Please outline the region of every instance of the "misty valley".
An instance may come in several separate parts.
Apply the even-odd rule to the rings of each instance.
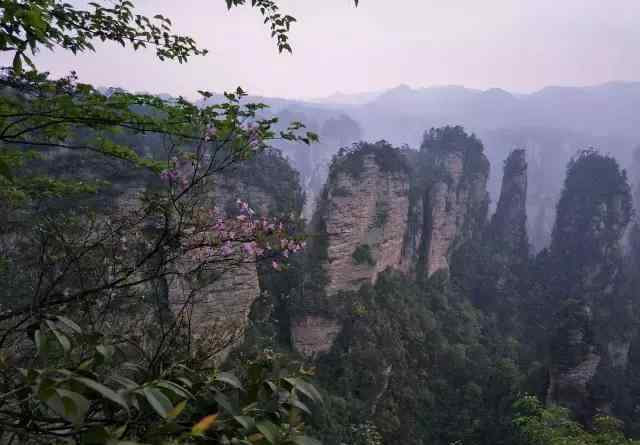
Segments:
[[[620,445],[640,442],[640,136],[640,81],[610,81],[591,86],[549,86],[525,94],[494,88],[408,86],[298,99],[250,94],[240,87],[225,92],[198,90],[196,99],[158,91],[140,92],[114,81],[106,87],[87,79],[63,58],[63,71],[42,69],[41,49],[61,55],[110,54],[112,43],[126,53],[145,54],[150,74],[172,62],[194,67],[208,53],[199,40],[176,31],[172,19],[125,0],[65,3],[57,0],[0,0],[0,50],[4,66],[0,73],[0,444],[156,445],[201,444],[256,445]],[[282,57],[296,50],[296,19],[287,13],[293,2],[265,0],[210,0],[232,13],[239,9],[238,30],[258,27]],[[340,0],[341,7],[365,16],[372,0]]]

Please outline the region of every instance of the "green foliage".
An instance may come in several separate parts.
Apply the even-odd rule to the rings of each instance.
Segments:
[[[1,356],[2,376],[0,382],[3,410],[0,414],[0,425],[20,441],[28,442],[36,437],[51,443],[73,440],[94,445],[129,442],[164,443],[172,438],[175,443],[208,443],[236,439],[259,444],[274,443],[293,444],[312,440],[304,436],[303,416],[312,413],[308,403],[318,403],[322,400],[316,389],[280,357],[265,353],[240,367],[242,375],[201,368],[193,360],[175,357],[171,364],[156,372],[151,372],[140,363],[123,360],[128,355],[113,338],[101,337],[86,331],[68,318],[57,316],[47,319],[33,330],[34,358],[27,367],[6,356]],[[18,421],[29,417],[28,425]]]
[[[353,263],[357,265],[362,265],[375,266],[376,262],[372,254],[371,247],[367,244],[358,245],[352,254]]]
[[[327,402],[327,418],[320,420],[321,433],[327,443],[350,442],[353,428],[371,422],[382,436],[384,443],[429,443],[446,444],[458,441],[473,443],[510,443],[510,405],[515,399],[521,377],[505,341],[485,335],[483,315],[437,282],[430,283],[423,289],[401,275],[385,271],[374,286],[363,286],[359,292],[339,296],[351,310],[341,310],[343,329],[330,353],[320,357],[318,364],[318,378],[330,395],[324,398]]]
[[[424,156],[421,167],[428,167],[428,173],[426,174],[434,180],[447,180],[441,167],[435,160],[444,156],[450,153],[460,153],[463,161],[463,167],[468,177],[468,179],[478,174],[487,176],[490,168],[488,160],[483,154],[484,148],[480,140],[473,134],[467,134],[463,127],[459,126],[445,126],[438,128],[431,128],[429,132],[425,132],[421,146],[420,151]]]
[[[621,422],[614,418],[600,414],[593,420],[593,430],[586,430],[582,425],[571,419],[569,411],[561,407],[553,406],[545,408],[535,397],[528,396],[519,400],[514,404],[515,418],[513,422],[519,439],[519,443],[529,445],[561,445],[606,444],[611,445],[634,444],[638,441],[627,439],[621,431]]]
[[[243,184],[246,190],[252,189],[268,196],[274,205],[269,210],[269,215],[299,215],[304,205],[304,193],[300,184],[299,173],[292,167],[279,150],[269,149],[244,162],[240,163],[222,172],[225,177],[234,182],[239,181]],[[258,208],[254,203],[254,199],[249,195],[250,191],[245,195],[240,191],[234,195],[245,200],[253,207]]]
[[[558,206],[557,217],[553,233],[553,245],[559,255],[567,251],[571,257],[562,259],[568,262],[567,267],[573,269],[572,280],[586,261],[594,260],[600,257],[600,252],[608,245],[615,243],[630,220],[632,212],[631,194],[625,171],[621,170],[615,158],[602,155],[593,150],[586,150],[579,153],[568,165],[564,188]]]
[[[38,71],[29,56],[44,48],[77,52],[92,51],[94,40],[115,42],[136,49],[153,46],[158,58],[186,62],[190,56],[206,54],[192,39],[171,33],[171,21],[158,14],[151,19],[137,13],[131,1],[89,3],[87,10],[55,0],[0,1],[0,52],[13,57],[13,67],[4,69],[0,82],[0,189],[3,297],[0,312],[0,442],[110,444],[157,443],[231,443],[316,445],[316,441],[304,434],[304,416],[311,413],[309,402],[320,402],[319,394],[296,365],[287,365],[271,352],[237,364],[234,372],[224,372],[213,359],[219,351],[202,353],[196,343],[213,340],[234,334],[221,328],[196,337],[184,315],[196,290],[192,289],[182,309],[169,307],[170,278],[200,276],[205,266],[228,264],[229,260],[208,258],[186,273],[167,264],[198,262],[206,245],[210,255],[223,247],[212,228],[215,211],[201,205],[206,179],[257,157],[265,169],[284,175],[291,172],[283,158],[268,149],[270,139],[310,144],[318,139],[298,122],[276,129],[277,119],[258,118],[265,105],[240,102],[246,94],[240,87],[221,103],[200,107],[181,98],[166,100],[155,96],[114,90],[103,92],[77,81],[75,75],[55,80]],[[295,174],[286,181],[279,177],[275,185],[253,178],[254,184],[286,199],[276,211],[299,212],[304,201]],[[294,18],[280,15],[274,1],[251,1],[266,17],[281,49],[291,50],[285,37]],[[97,204],[107,186],[135,195],[103,207]],[[263,234],[241,233],[239,239],[231,228],[232,239],[252,248]],[[245,173],[254,176],[257,166],[248,164]],[[230,7],[245,3],[241,0],[226,3]],[[213,94],[200,92],[205,99]]]
[[[374,144],[362,142],[353,144],[351,148],[341,148],[332,160],[330,167],[330,179],[341,173],[345,173],[354,178],[359,178],[364,170],[364,161],[368,156],[372,156],[379,167],[383,172],[398,173],[408,173],[409,169],[406,163],[405,158],[399,149],[393,147],[385,141],[379,141]]]
[[[20,2],[5,0],[0,3],[0,9],[3,13],[0,22],[0,52],[14,52],[13,69],[17,74],[23,70],[23,61],[35,70],[35,65],[26,53],[35,54],[42,47],[50,49],[58,48],[76,53],[94,49],[92,41],[96,40],[117,42],[123,46],[129,45],[134,49],[150,46],[155,48],[157,58],[162,59],[173,59],[185,63],[190,56],[206,54],[205,50],[199,49],[192,38],[171,34],[171,21],[159,14],[151,18],[135,13],[134,6],[130,1],[118,0],[108,7],[95,3],[90,4],[90,9],[84,10],[56,0],[31,0]]]

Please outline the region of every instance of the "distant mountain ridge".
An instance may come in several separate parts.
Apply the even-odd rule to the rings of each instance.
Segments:
[[[415,149],[420,145],[424,132],[433,127],[460,125],[478,136],[484,143],[486,155],[492,166],[488,186],[493,202],[497,199],[501,175],[501,164],[511,150],[517,148],[526,149],[530,175],[528,194],[529,236],[536,250],[548,244],[556,202],[560,192],[567,162],[579,150],[593,147],[618,159],[623,167],[630,169],[633,151],[640,146],[640,82],[615,81],[591,86],[549,86],[528,94],[513,93],[499,88],[482,90],[453,85],[414,88],[404,84],[387,90],[349,94],[337,93],[324,98],[297,100],[256,96],[245,97],[245,102],[262,102],[270,106],[267,115],[279,117],[283,124],[296,120],[304,122],[310,130],[320,134],[321,143],[310,148],[277,144],[301,174],[309,199],[308,212],[312,212],[313,200],[324,184],[330,159],[340,147],[362,140],[373,142],[383,139],[397,146],[405,144]],[[224,101],[222,94],[215,94],[207,103]],[[631,171],[630,178],[640,178],[640,172]]]

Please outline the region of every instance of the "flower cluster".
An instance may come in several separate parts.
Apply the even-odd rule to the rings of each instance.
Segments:
[[[244,130],[246,135],[247,143],[251,151],[257,151],[264,146],[263,145],[259,127],[252,123],[248,123]]]
[[[177,185],[181,190],[185,190],[194,180],[195,171],[198,164],[196,160],[192,159],[186,152],[179,157],[175,156],[168,161],[169,167],[160,173],[160,179],[171,186]]]
[[[227,216],[217,208],[210,209],[206,214],[206,219],[198,223],[191,236],[189,245],[185,247],[201,261],[210,262],[226,258],[233,258],[245,261],[268,258],[272,260],[271,264],[274,269],[279,270],[283,267],[282,263],[291,255],[302,251],[307,243],[289,236],[284,221],[265,217],[257,217],[255,212],[246,201],[237,200],[238,215],[234,217]]]

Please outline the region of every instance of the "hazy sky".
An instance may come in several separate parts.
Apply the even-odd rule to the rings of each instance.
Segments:
[[[103,86],[121,86],[129,89],[194,96],[194,90],[205,89],[218,92],[241,85],[251,93],[273,96],[310,98],[338,92],[355,92],[385,89],[404,83],[415,87],[450,84],[479,88],[499,87],[516,92],[529,92],[548,85],[586,85],[615,80],[640,80],[640,0],[361,0],[357,10],[350,0],[280,0],[281,9],[299,19],[291,33],[294,55],[279,55],[256,11],[245,7],[227,13],[223,0],[136,0],[136,4],[147,13],[161,13],[173,19],[176,30],[191,35],[211,52],[206,56],[193,59],[186,65],[155,61],[151,53],[134,52],[111,46],[99,46],[96,54],[79,56],[45,51],[38,57],[41,66],[59,75],[76,68],[82,80]]]

